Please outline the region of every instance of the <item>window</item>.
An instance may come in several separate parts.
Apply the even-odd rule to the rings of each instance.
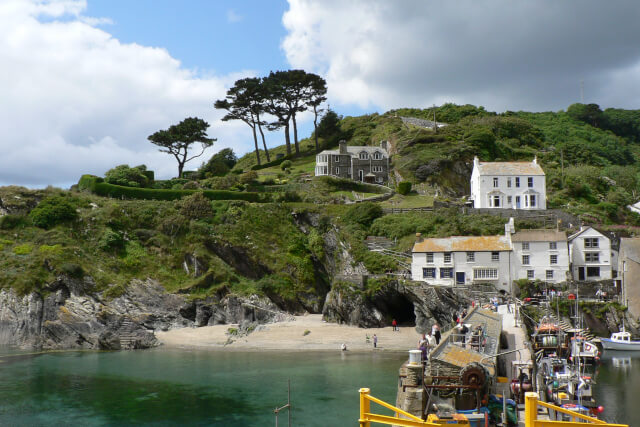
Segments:
[[[499,186],[499,179],[496,177],[494,177],[493,180],[493,187],[496,188]]]
[[[473,252],[466,252],[466,258],[467,262],[475,262],[475,253]]]
[[[515,187],[518,188],[520,187],[520,179],[521,178],[517,177],[515,179]]]
[[[335,174],[338,175],[339,175],[339,167],[336,167],[335,170]]]
[[[449,252],[445,252],[444,255],[444,263],[451,263],[451,253]]]
[[[452,278],[453,276],[453,268],[440,268],[440,277],[441,279]]]
[[[372,166],[372,172],[383,172],[383,167],[381,166]]]
[[[523,255],[522,258],[522,264],[525,265],[529,265],[530,263],[530,256],[528,255]]]
[[[436,276],[436,269],[434,268],[423,268],[423,278],[430,278],[434,279]]]
[[[527,270],[527,279],[534,279],[535,273],[534,275],[534,270]]]
[[[492,203],[493,207],[500,207],[500,196],[496,195],[494,196],[492,196]]]
[[[522,242],[522,250],[529,250],[529,242]]]
[[[482,269],[474,269],[474,279],[497,279],[498,277],[498,270],[494,268],[484,268]]]
[[[426,262],[429,263],[433,263],[434,258],[433,253],[429,252],[430,253],[426,253]]]
[[[558,255],[553,254],[555,255],[550,255],[550,264],[557,264],[558,262]]]
[[[598,267],[587,267],[587,277],[600,277],[600,268]]]
[[[584,247],[587,248],[598,248],[599,246],[599,239],[597,238],[585,238],[584,241]]]
[[[339,163],[340,161],[340,157],[339,155],[335,155],[334,158],[334,162]]]
[[[367,160],[368,158],[368,153],[366,152],[360,152],[359,155],[359,159],[363,160]]]
[[[599,252],[585,252],[585,262],[599,262]]]
[[[535,195],[531,195],[529,196],[530,202],[530,207],[535,207],[536,205],[536,197]]]
[[[528,187],[531,188],[533,187],[533,177],[528,177]]]
[[[499,261],[500,259],[500,253],[498,252],[492,252],[491,259],[493,261]]]
[[[554,276],[554,271],[552,270],[546,270],[546,280],[552,280]]]
[[[383,158],[382,153],[381,153],[377,151],[375,153],[374,151],[373,158],[375,160],[381,160]]]
[[[512,196],[507,196],[507,202],[510,206],[512,202]]]
[[[552,250],[557,250],[557,242],[549,242],[549,249]]]
[[[511,188],[511,178],[507,178],[507,187],[510,188]]]

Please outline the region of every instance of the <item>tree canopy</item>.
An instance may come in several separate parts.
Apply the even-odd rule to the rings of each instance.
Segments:
[[[160,147],[159,151],[168,153],[174,156],[178,163],[178,177],[182,177],[184,166],[187,162],[202,155],[207,148],[212,146],[216,139],[208,137],[206,132],[209,127],[208,122],[196,117],[190,117],[183,120],[179,123],[171,126],[167,129],[158,131],[148,137],[149,141]],[[188,157],[189,151],[195,143],[200,143],[202,149],[199,154]]]

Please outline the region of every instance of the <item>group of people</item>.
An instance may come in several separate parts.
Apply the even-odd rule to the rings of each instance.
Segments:
[[[423,334],[418,342],[418,348],[422,353],[422,360],[426,361],[430,353],[439,343],[441,338],[441,334],[439,325],[436,322],[432,327],[430,331],[425,334]]]

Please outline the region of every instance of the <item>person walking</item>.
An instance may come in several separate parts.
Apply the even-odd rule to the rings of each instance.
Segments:
[[[397,324],[397,322],[395,318],[392,321],[393,332],[394,331],[399,331]]]
[[[429,332],[426,336],[427,342],[428,353],[431,353],[436,346],[436,340],[434,336],[430,333]]]
[[[376,334],[374,334],[373,337],[373,347],[376,348],[377,348],[377,346],[378,338]]]

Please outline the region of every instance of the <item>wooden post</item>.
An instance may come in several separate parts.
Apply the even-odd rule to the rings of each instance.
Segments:
[[[359,390],[360,396],[360,414],[359,423],[360,427],[370,427],[370,422],[366,418],[365,414],[370,413],[370,402],[367,398],[370,392],[370,388],[362,388]]]

